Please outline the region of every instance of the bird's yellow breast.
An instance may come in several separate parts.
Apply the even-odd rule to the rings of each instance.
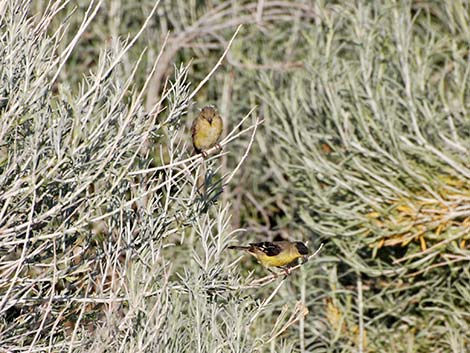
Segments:
[[[285,266],[289,264],[298,259],[301,255],[296,251],[284,251],[274,256],[269,256],[259,250],[257,250],[251,253],[265,266],[268,267],[280,267]]]
[[[193,136],[194,141],[194,145],[197,149],[202,150],[208,149],[216,144],[221,134],[222,130],[222,119],[219,117],[217,117],[212,120],[212,123],[205,119],[201,118],[196,122],[197,125],[196,130]]]

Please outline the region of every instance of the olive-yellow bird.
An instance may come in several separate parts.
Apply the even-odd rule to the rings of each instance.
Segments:
[[[228,249],[244,250],[252,255],[265,267],[280,267],[282,268],[292,263],[303,256],[308,255],[309,251],[306,245],[299,241],[294,242],[286,241],[275,241],[273,242],[268,242],[250,243],[249,246],[229,246]]]
[[[223,121],[217,110],[212,106],[205,106],[194,121],[191,128],[193,144],[194,148],[197,153],[205,153],[205,151],[216,145],[221,135],[223,128]]]

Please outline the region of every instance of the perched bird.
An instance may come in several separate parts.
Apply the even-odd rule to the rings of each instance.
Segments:
[[[223,121],[215,107],[211,106],[205,106],[194,121],[191,128],[193,144],[194,148],[197,153],[205,153],[205,151],[216,145],[221,135],[223,128]]]
[[[298,259],[303,256],[308,255],[309,251],[305,244],[301,242],[279,241],[272,242],[249,243],[249,246],[229,246],[228,249],[243,250],[248,252],[252,255],[265,267],[269,269],[269,267],[279,267],[284,268]]]

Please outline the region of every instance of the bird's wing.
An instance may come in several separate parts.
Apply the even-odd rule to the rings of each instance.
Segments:
[[[200,129],[200,125],[199,123],[202,118],[199,115],[193,122],[192,126],[191,127],[191,133],[193,145],[194,148],[197,153],[201,152],[201,149],[196,145],[198,145],[197,138],[197,134],[198,134]]]
[[[199,117],[197,117],[193,122],[191,128],[191,134],[193,138],[197,132],[198,128],[198,124],[197,123],[199,119]]]
[[[271,242],[262,242],[258,243],[250,243],[250,247],[251,246],[257,249],[258,249],[264,253],[268,256],[275,256],[279,254],[282,250],[282,248],[278,245]]]

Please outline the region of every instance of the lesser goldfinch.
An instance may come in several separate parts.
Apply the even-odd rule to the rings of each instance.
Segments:
[[[303,256],[308,255],[309,251],[307,247],[304,243],[297,241],[298,242],[282,241],[276,241],[272,242],[249,243],[249,246],[229,246],[228,249],[244,250],[248,252],[256,258],[265,268],[274,267],[280,267],[282,268],[292,263],[299,258]]]
[[[217,110],[212,106],[205,106],[194,121],[191,128],[193,144],[194,148],[197,153],[204,153],[208,149],[216,145],[221,135],[223,128],[223,121]]]

